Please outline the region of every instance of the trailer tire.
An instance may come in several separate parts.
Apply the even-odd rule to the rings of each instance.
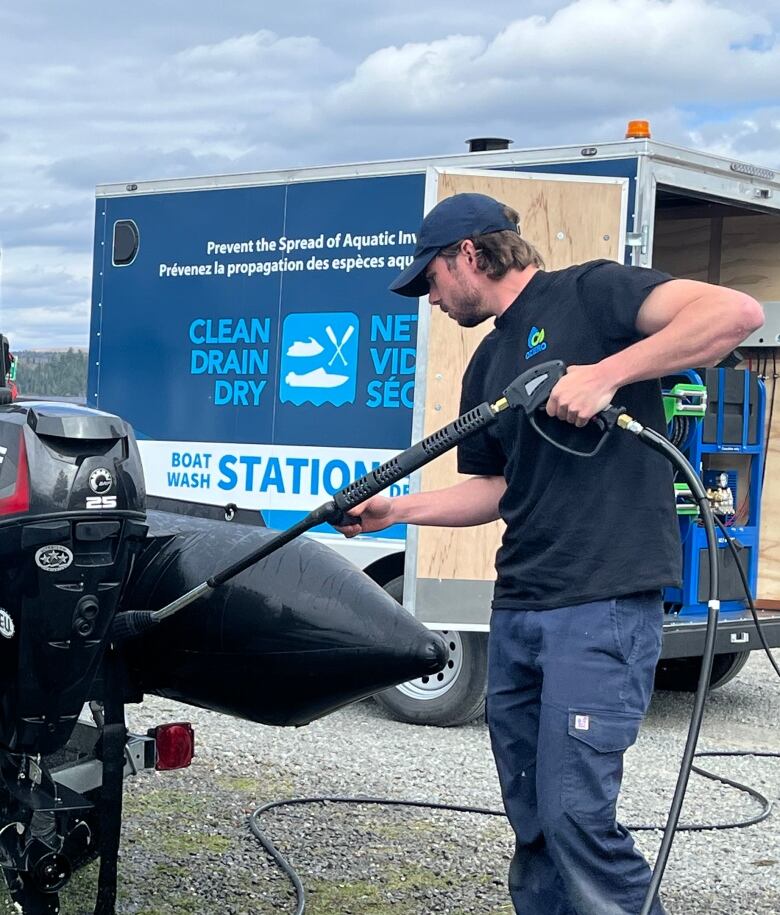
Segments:
[[[438,633],[448,641],[450,656],[447,669],[432,677],[425,677],[387,689],[373,696],[376,702],[397,720],[407,723],[443,727],[461,726],[484,716],[487,673],[487,633],[445,630]],[[403,595],[403,576],[399,576],[384,585],[385,590],[401,604]]]
[[[682,692],[694,692],[697,687],[702,661],[701,657],[687,657],[661,660],[657,666],[655,678],[655,689]],[[750,651],[719,654],[714,657],[709,689],[719,688],[734,679],[746,664],[750,655]]]

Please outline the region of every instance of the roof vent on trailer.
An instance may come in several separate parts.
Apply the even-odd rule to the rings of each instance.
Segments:
[[[478,152],[500,150],[507,150],[514,141],[506,138],[488,137],[478,137],[465,140],[469,148],[469,152]]]

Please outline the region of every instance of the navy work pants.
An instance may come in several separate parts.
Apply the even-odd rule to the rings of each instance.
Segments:
[[[624,751],[635,742],[652,693],[654,673],[661,647],[663,608],[659,591],[545,611],[495,610],[492,615],[489,648],[487,717],[505,808],[516,837],[516,851],[509,870],[509,888],[517,915],[636,915],[641,909],[651,872],[627,830],[616,821],[616,804],[622,777]],[[652,915],[662,915],[664,909],[657,901]]]

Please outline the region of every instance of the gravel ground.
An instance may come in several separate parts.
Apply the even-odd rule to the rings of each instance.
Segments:
[[[142,775],[127,782],[120,868],[119,915],[251,915],[292,915],[296,905],[290,885],[247,830],[247,815],[263,802],[289,797],[327,794],[377,796],[498,807],[500,799],[485,726],[481,721],[458,729],[422,728],[396,723],[369,700],[299,730],[261,727],[156,698],[129,710],[132,729],[139,731],[160,721],[189,720],[196,726],[197,756],[190,770]],[[510,831],[503,818],[383,807],[317,804],[284,808],[266,814],[262,825],[298,870],[307,889],[306,915],[511,915],[504,880],[512,847]],[[664,882],[663,897],[671,915],[708,913],[765,915],[780,913],[780,812],[750,829],[678,835]],[[620,819],[628,823],[664,821],[673,789],[692,703],[689,695],[657,693],[639,743],[628,753]],[[759,749],[780,752],[780,684],[764,656],[757,652],[736,680],[711,695],[699,749]],[[682,820],[723,822],[757,810],[756,803],[737,792],[693,776]],[[709,768],[750,784],[777,803],[780,799],[780,759],[711,760]],[[97,870],[94,865],[79,874],[63,895],[62,915],[90,914]],[[637,844],[653,860],[661,833],[641,832]]]

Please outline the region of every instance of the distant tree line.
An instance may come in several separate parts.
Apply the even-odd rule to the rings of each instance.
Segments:
[[[86,397],[87,373],[87,355],[85,351],[71,348],[64,352],[30,351],[13,352],[17,359],[17,375],[16,379],[21,395],[45,395],[79,397]]]

